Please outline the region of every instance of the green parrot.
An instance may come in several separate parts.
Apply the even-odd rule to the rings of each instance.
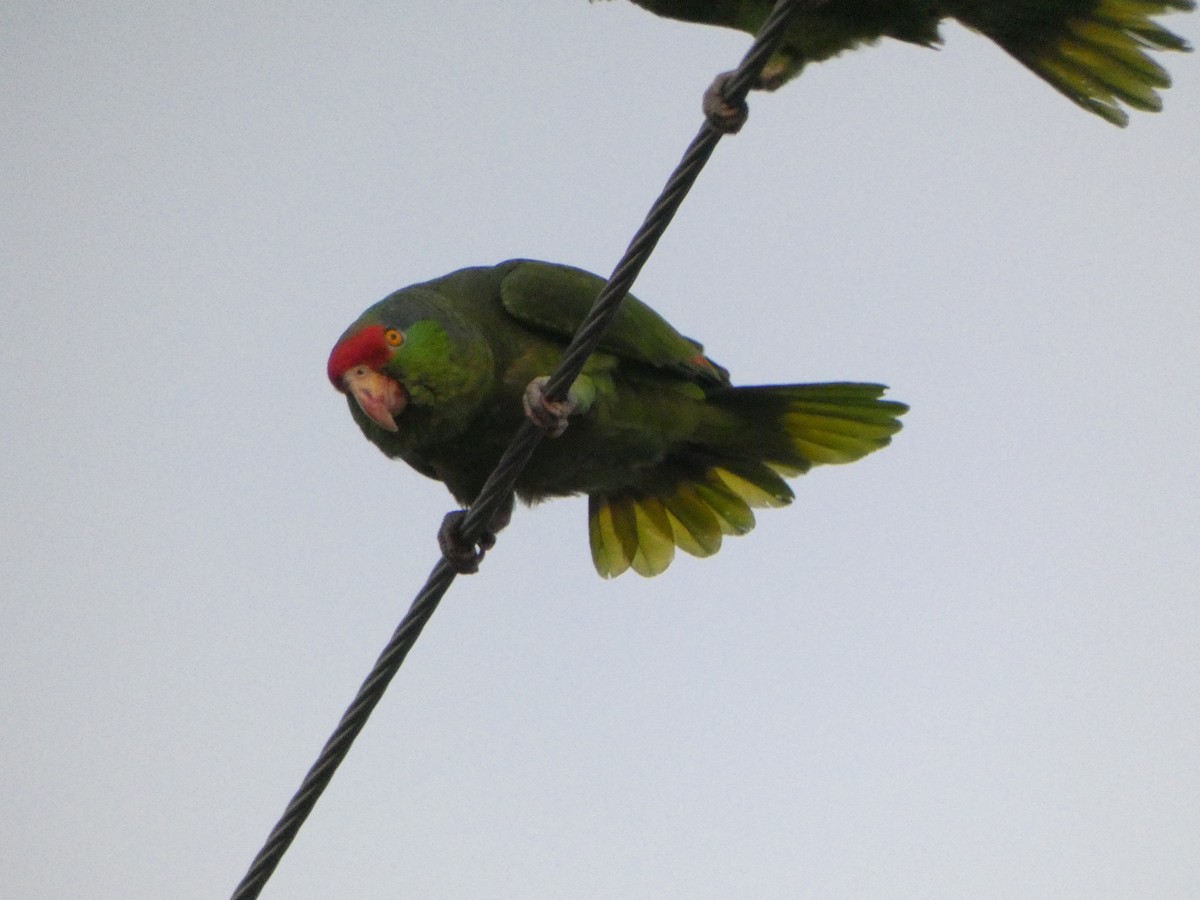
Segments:
[[[717,552],[725,534],[742,534],[754,527],[753,507],[785,506],[794,496],[784,479],[824,463],[849,463],[888,444],[907,406],[880,398],[887,388],[876,384],[842,383],[732,387],[727,372],[640,300],[626,296],[611,327],[561,405],[546,401],[540,389],[603,286],[603,279],[574,267],[528,260],[511,260],[492,267],[469,268],[397,291],[364,312],[336,342],[326,371],[364,435],[389,457],[400,458],[422,474],[444,482],[459,504],[472,502],[526,415],[558,435],[541,443],[514,488],[518,497],[530,503],[557,496],[588,494],[591,551],[597,572],[611,578],[631,568],[645,577],[663,572],[672,561],[676,547],[702,558]],[[473,571],[482,551],[455,545],[450,514],[439,537],[448,560],[461,571]],[[507,523],[511,508],[490,525],[492,533]],[[485,550],[495,538],[491,533],[479,545]]]
[[[830,0],[816,9],[797,11],[779,49],[765,67],[759,87],[772,90],[799,74],[808,62],[819,62],[885,36],[928,47],[940,43],[939,22],[949,17],[986,36],[1076,104],[1116,125],[1125,127],[1129,117],[1119,104],[1146,111],[1159,111],[1162,103],[1155,89],[1170,87],[1169,74],[1148,56],[1146,50],[1190,51],[1189,43],[1152,20],[1155,15],[1194,9],[1195,0]],[[665,18],[737,28],[755,35],[774,6],[773,0],[632,0],[636,4]],[[705,110],[730,120],[725,130],[736,130],[745,113],[732,109],[714,109],[711,88]]]

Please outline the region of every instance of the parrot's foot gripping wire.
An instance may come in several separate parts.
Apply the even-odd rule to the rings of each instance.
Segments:
[[[569,416],[576,411],[577,405],[570,395],[565,399],[552,401],[546,397],[545,386],[548,381],[548,377],[540,377],[531,381],[524,392],[523,405],[527,418],[544,431],[547,437],[555,438],[561,436],[567,428]]]
[[[704,93],[702,103],[702,109],[709,124],[723,134],[737,134],[748,119],[749,109],[745,99],[735,105],[725,96],[725,86],[736,72],[726,72],[718,75]]]
[[[462,526],[468,514],[468,510],[455,510],[446,514],[438,532],[438,542],[445,561],[456,574],[472,574],[477,572],[485,553],[495,545],[497,533],[509,524],[513,510],[512,496],[506,506],[500,507],[493,515],[487,527],[477,534],[473,542],[463,537]]]
[[[251,900],[258,897],[391,681],[456,576],[456,568],[445,555],[436,565],[300,786],[232,895],[232,900]],[[562,403],[612,320],[627,293],[722,136],[722,130],[706,121],[676,168],[561,359],[559,367],[544,383],[544,398],[550,403]],[[488,541],[495,542],[496,522],[511,510],[514,484],[545,432],[531,421],[524,422],[469,510],[458,512],[451,528],[466,547],[476,567]],[[822,5],[827,0],[779,0],[735,74],[722,81],[721,94],[728,106],[739,109],[781,40],[793,11]]]
[[[462,537],[461,526],[467,514],[467,509],[452,511],[446,514],[438,532],[438,541],[443,557],[456,574],[472,574],[478,571],[481,562],[487,550],[494,546],[496,539],[495,533],[490,531],[481,532],[475,542],[468,542]]]

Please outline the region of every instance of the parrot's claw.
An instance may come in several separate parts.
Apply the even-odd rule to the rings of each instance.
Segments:
[[[548,437],[560,437],[567,428],[569,416],[577,411],[578,403],[568,395],[566,399],[559,401],[552,401],[546,398],[544,390],[548,378],[543,376],[533,379],[526,388],[523,398],[523,404],[526,415],[534,424],[546,431]]]
[[[478,571],[480,563],[487,549],[495,544],[495,533],[482,534],[477,545],[466,542],[461,535],[461,526],[467,510],[455,510],[445,516],[438,532],[438,542],[443,556],[456,574],[472,574]]]
[[[702,107],[705,117],[712,127],[723,134],[735,134],[740,130],[747,120],[749,112],[748,106],[744,101],[738,105],[730,104],[724,96],[724,88],[734,72],[727,72],[718,75],[704,93]]]
[[[497,533],[510,523],[513,507],[511,495],[508,503],[502,506],[492,517],[488,528],[480,534],[475,544],[468,543],[462,536],[462,525],[468,510],[456,510],[449,513],[444,517],[438,532],[438,542],[443,556],[456,574],[475,574],[485,553],[495,545]]]

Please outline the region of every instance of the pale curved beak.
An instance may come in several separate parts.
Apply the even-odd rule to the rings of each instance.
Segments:
[[[342,379],[343,388],[352,395],[365,415],[380,427],[388,431],[395,432],[399,430],[394,417],[405,409],[408,400],[406,391],[397,381],[365,365],[360,365],[352,368],[345,373]]]

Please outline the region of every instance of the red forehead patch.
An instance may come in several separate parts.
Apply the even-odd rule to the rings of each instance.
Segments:
[[[327,374],[332,384],[342,391],[341,378],[350,369],[359,365],[367,365],[374,369],[378,369],[385,365],[393,350],[385,341],[385,328],[381,325],[370,325],[344,338],[333,348],[327,366]]]

